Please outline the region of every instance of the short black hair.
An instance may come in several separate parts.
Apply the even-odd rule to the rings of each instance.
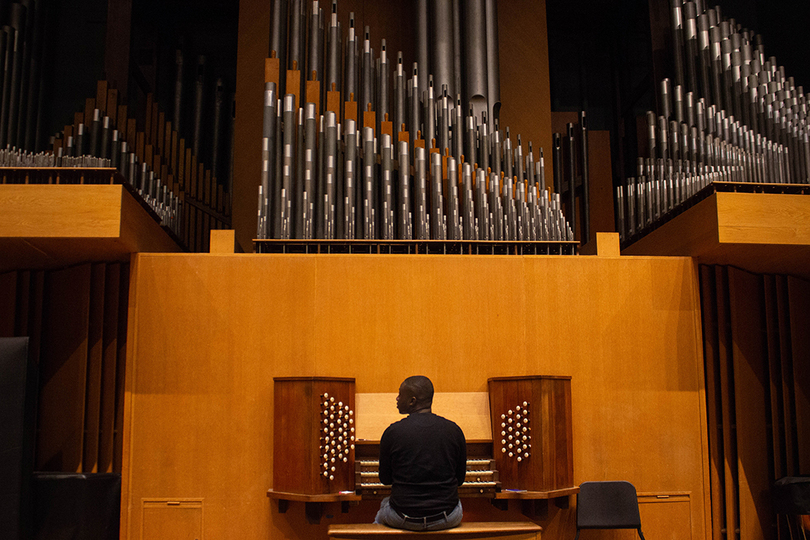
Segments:
[[[428,377],[420,375],[416,375],[407,378],[403,381],[402,386],[408,389],[417,400],[417,403],[423,405],[431,405],[432,403],[434,392],[434,388],[432,383]]]

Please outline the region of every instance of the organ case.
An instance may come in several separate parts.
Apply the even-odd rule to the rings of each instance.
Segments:
[[[501,377],[488,379],[493,442],[493,457],[503,490],[549,493],[574,488],[571,410],[571,376],[528,376],[524,377]]]
[[[354,434],[355,378],[300,377],[274,378],[274,444],[273,491],[309,495],[329,494],[355,490],[354,460]]]

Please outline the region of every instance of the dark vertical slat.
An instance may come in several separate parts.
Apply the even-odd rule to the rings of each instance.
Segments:
[[[43,303],[45,276],[45,271],[31,272],[30,287],[28,334],[30,338],[29,345],[29,354],[35,363],[39,362],[42,337],[43,313]]]
[[[793,379],[795,399],[796,417],[796,447],[798,451],[796,467],[798,471],[805,473],[810,470],[810,360],[810,331],[810,283],[793,277],[788,277],[787,281],[790,300],[790,319],[793,365]]]
[[[768,358],[768,381],[770,389],[770,430],[769,437],[773,450],[772,462],[769,468],[772,481],[786,475],[786,461],[784,412],[782,391],[781,338],[779,330],[780,324],[780,314],[778,309],[777,276],[765,275],[764,280]],[[780,540],[788,540],[789,532],[784,526],[784,520],[776,519],[776,537]]]
[[[0,337],[15,337],[15,332],[16,307],[17,299],[17,272],[8,272],[0,275]]]
[[[733,383],[732,340],[730,322],[727,268],[718,265],[715,269],[715,283],[718,329],[718,356],[720,377],[723,445],[724,489],[724,529],[729,540],[736,537],[735,532],[739,526],[739,518],[737,454],[735,431],[736,416],[734,406],[735,401]]]
[[[84,430],[83,459],[83,472],[94,473],[98,472],[98,460],[101,396],[103,349],[105,275],[106,271],[105,264],[93,264],[91,272],[90,304],[88,339],[88,350],[86,384]]]
[[[729,266],[728,271],[730,320],[733,348],[732,359],[733,363],[734,405],[736,413],[736,427],[739,499],[741,538],[755,538],[761,533],[764,539],[772,538],[775,527],[769,492],[772,481],[769,472],[773,454],[767,426],[770,418],[770,401],[767,366],[767,346],[763,277]]]
[[[115,419],[114,428],[115,432],[113,444],[113,472],[121,472],[122,466],[125,381],[127,334],[127,313],[129,302],[129,287],[130,269],[129,264],[121,265],[120,274],[118,308],[117,350],[116,355],[115,386]]]
[[[796,413],[795,409],[794,388],[792,379],[793,369],[792,341],[791,336],[790,303],[787,279],[783,276],[777,276],[776,280],[777,298],[777,306],[779,317],[780,358],[782,377],[781,381],[782,391],[782,409],[784,416],[784,426],[783,430],[785,455],[785,462],[784,466],[786,475],[793,475],[798,474],[797,461]]]
[[[702,312],[708,427],[709,437],[711,506],[712,510],[712,540],[722,540],[721,530],[724,526],[725,502],[724,449],[722,427],[722,394],[720,385],[717,304],[715,288],[715,270],[713,266],[701,265],[700,270],[701,302]]]
[[[16,310],[14,336],[29,336],[30,313],[31,271],[18,271],[16,298]]]
[[[776,276],[765,275],[764,280],[764,295],[766,314],[767,348],[768,352],[768,378],[770,398],[770,422],[771,426],[769,437],[773,450],[772,462],[770,466],[771,478],[775,480],[785,475],[784,420],[784,413],[782,405],[782,387],[781,383],[783,376],[781,369],[780,348],[779,321],[776,281]]]
[[[49,272],[45,281],[42,340],[40,363],[40,377],[37,445],[37,471],[81,472],[88,342],[91,265],[83,265],[63,270]]]
[[[108,264],[106,268],[104,302],[103,347],[101,394],[100,427],[98,468],[98,472],[113,472],[113,448],[114,438],[115,404],[119,324],[121,267],[119,264]]]
[[[555,464],[557,468],[557,482],[554,489],[563,489],[574,485],[573,470],[573,440],[572,423],[571,384],[569,379],[553,379],[552,383],[554,388],[555,404],[555,413],[554,422],[556,429],[556,455]]]

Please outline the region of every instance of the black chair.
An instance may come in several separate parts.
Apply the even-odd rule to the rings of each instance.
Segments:
[[[624,481],[585,482],[580,485],[580,491],[577,496],[577,532],[574,540],[578,540],[580,529],[636,529],[641,539],[645,540],[642,532],[636,490],[631,483]]]
[[[800,516],[810,515],[810,475],[783,477],[774,483],[771,490],[772,506],[775,513],[779,515],[784,515],[788,530],[788,538],[799,540],[806,540],[807,536]]]

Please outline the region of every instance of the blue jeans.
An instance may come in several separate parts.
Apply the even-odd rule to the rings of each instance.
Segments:
[[[385,497],[381,503],[380,509],[375,518],[374,523],[381,524],[394,528],[416,531],[431,531],[449,529],[457,526],[461,523],[462,517],[462,506],[460,500],[454,509],[450,512],[445,513],[445,517],[427,523],[416,521],[421,518],[407,518],[403,517],[389,505],[389,497]]]

